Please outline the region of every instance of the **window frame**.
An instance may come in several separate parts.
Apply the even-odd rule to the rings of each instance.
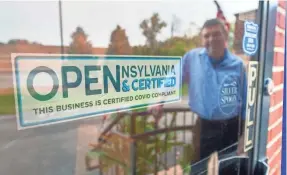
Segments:
[[[287,80],[286,82],[287,74],[287,67],[286,69],[287,63],[287,53],[286,55],[287,47],[287,23],[285,22],[285,41],[284,58],[284,79],[283,96],[283,110],[282,133],[282,154],[281,152],[282,156],[281,171],[282,174],[286,174],[287,173],[286,158],[286,140],[287,128],[286,111],[287,95],[286,97],[287,89]],[[287,14],[287,3],[285,3],[286,7],[285,8],[285,14],[286,14]],[[285,15],[285,20],[286,22],[286,15]]]
[[[257,54],[251,57],[250,61],[257,61],[259,66],[258,74],[257,91],[256,112],[255,116],[254,135],[253,139],[254,145],[252,149],[247,152],[249,159],[250,157],[248,170],[251,175],[255,169],[258,161],[262,161],[267,162],[266,153],[266,148],[268,136],[269,110],[270,100],[270,96],[265,94],[264,87],[264,81],[268,78],[272,77],[273,59],[267,59],[269,58],[273,58],[274,54],[275,39],[275,35],[276,17],[278,2],[274,1],[259,1],[256,17],[256,22],[259,26],[259,43],[260,43]],[[207,171],[206,166],[208,161],[208,157],[196,163],[191,166],[192,173],[199,174],[205,174]],[[222,155],[222,150],[219,154],[219,159],[224,158],[222,157],[236,156],[236,151],[226,155]]]
[[[252,157],[252,170],[254,170],[257,162],[262,161],[267,163],[266,151],[266,147],[268,140],[269,111],[270,105],[270,95],[266,95],[264,89],[264,81],[268,78],[272,78],[273,59],[269,59],[274,57],[275,38],[275,34],[276,20],[276,15],[278,3],[277,1],[261,1],[261,5],[264,10],[261,10],[261,16],[265,22],[265,27],[263,35],[264,40],[261,44],[263,47],[260,54],[261,54],[259,62],[260,67],[259,80],[258,84],[262,87],[258,87],[258,90],[262,92],[258,93],[256,123],[255,137],[254,138],[255,140]]]

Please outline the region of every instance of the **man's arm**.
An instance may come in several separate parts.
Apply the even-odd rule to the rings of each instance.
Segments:
[[[181,75],[180,79],[181,78],[179,82],[181,86],[181,91],[183,86],[183,85],[188,82],[189,78],[189,71],[188,67],[189,63],[189,60],[188,60],[190,56],[189,57],[190,53],[188,51],[182,58],[181,63],[182,61],[182,65],[180,68],[180,66],[176,66],[175,71],[176,73],[180,73],[181,71]],[[161,115],[162,113],[163,104],[153,107],[149,107],[151,108],[147,109],[155,115]],[[179,67],[179,69],[177,68]]]
[[[190,52],[189,52],[185,54],[182,59],[182,80],[181,84],[184,85],[182,84],[188,83],[189,79],[189,71],[190,71],[189,67],[190,57],[189,59],[190,55]]]

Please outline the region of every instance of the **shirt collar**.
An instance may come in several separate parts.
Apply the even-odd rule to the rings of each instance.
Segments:
[[[218,60],[219,59],[215,59],[213,58],[208,56],[206,48],[204,48],[200,51],[200,55],[204,55],[207,56],[207,57],[212,64],[219,64],[223,62],[225,60],[229,58],[230,58],[230,54],[227,48],[225,48],[224,55],[222,59]]]

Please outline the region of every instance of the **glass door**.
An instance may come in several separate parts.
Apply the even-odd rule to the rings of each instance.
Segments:
[[[105,113],[101,115],[87,115],[85,119],[61,122],[18,131],[16,127],[18,118],[14,98],[12,79],[12,65],[8,65],[9,71],[0,73],[0,79],[9,79],[10,83],[0,92],[0,119],[2,123],[0,142],[4,145],[0,150],[6,156],[0,156],[0,168],[7,175],[22,173],[31,175],[48,174],[74,175],[101,174],[134,174],[139,175],[168,173],[175,174],[206,174],[208,162],[218,155],[220,172],[242,173],[252,170],[255,150],[256,121],[258,116],[257,95],[261,93],[257,85],[261,83],[262,68],[261,70],[264,36],[262,32],[266,26],[265,17],[265,3],[258,1],[213,1],[187,1],[183,2],[171,1],[111,2],[95,1],[23,2],[0,2],[0,10],[8,16],[0,19],[11,22],[5,24],[5,42],[0,44],[0,54],[5,56],[4,61],[10,60],[6,56],[12,53],[33,53],[38,60],[26,66],[27,70],[44,60],[36,54],[68,54],[79,60],[79,67],[89,63],[87,57],[99,57],[150,58],[130,63],[137,66],[131,72],[138,72],[138,79],[153,73],[141,72],[156,62],[160,68],[171,62],[167,58],[180,58],[181,64],[175,73],[182,73],[176,84],[182,88],[176,93],[181,95],[181,100],[171,103],[166,102],[169,94],[160,87],[152,86],[153,80],[144,80],[145,85],[136,84],[143,94],[148,94],[153,90],[160,93],[164,102],[159,100],[154,104],[119,112]],[[99,112],[114,103],[115,109],[120,110],[130,103],[121,102],[133,95],[141,95],[134,89],[133,93],[126,92],[123,96],[106,94],[99,96],[88,96],[81,100],[94,100],[106,99],[83,112]],[[74,97],[75,102],[66,100],[67,104],[75,104],[82,92],[88,90],[92,94],[100,86],[108,82],[100,78],[84,85],[82,91],[69,91],[69,95]],[[248,167],[243,170],[239,168],[241,163],[237,161],[230,166],[227,160],[237,156],[248,157]],[[34,83],[45,82],[46,89],[53,87],[49,76],[34,78]],[[60,113],[68,119],[73,114],[79,114],[80,109],[66,108],[66,113]],[[114,67],[121,62],[111,62],[104,59],[94,64]],[[32,109],[23,115],[33,114],[38,120],[46,120],[47,115],[33,113]],[[64,78],[72,86],[76,86],[72,74]],[[64,64],[56,64],[49,62],[50,66],[68,66],[70,61],[62,60]],[[62,103],[63,98],[51,99],[54,103]],[[164,79],[168,76],[160,73],[154,77]],[[143,104],[152,104],[151,101],[138,99]],[[35,10],[39,13],[32,18],[30,12]],[[12,40],[15,38],[25,38],[25,40]],[[103,83],[96,86],[95,81]],[[58,117],[54,112],[52,117]]]

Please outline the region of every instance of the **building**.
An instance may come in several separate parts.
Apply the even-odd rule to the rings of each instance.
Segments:
[[[248,11],[235,14],[236,19],[235,23],[234,36],[234,40],[233,47],[235,54],[241,55],[242,53],[243,55],[242,45],[242,41],[244,29],[244,21],[246,21],[246,20],[255,22],[256,17],[257,9],[249,11]]]
[[[32,53],[53,54],[60,54],[61,52],[61,46],[49,45],[44,45],[36,43],[18,42],[19,43],[7,44],[0,44],[0,94],[3,93],[9,93],[13,91],[13,86],[12,81],[13,83],[12,72],[11,57],[11,53]],[[106,48],[102,48],[94,47],[93,50],[93,54],[97,54],[101,55],[105,54],[107,49]],[[68,48],[67,46],[64,46],[64,52],[67,52]]]

